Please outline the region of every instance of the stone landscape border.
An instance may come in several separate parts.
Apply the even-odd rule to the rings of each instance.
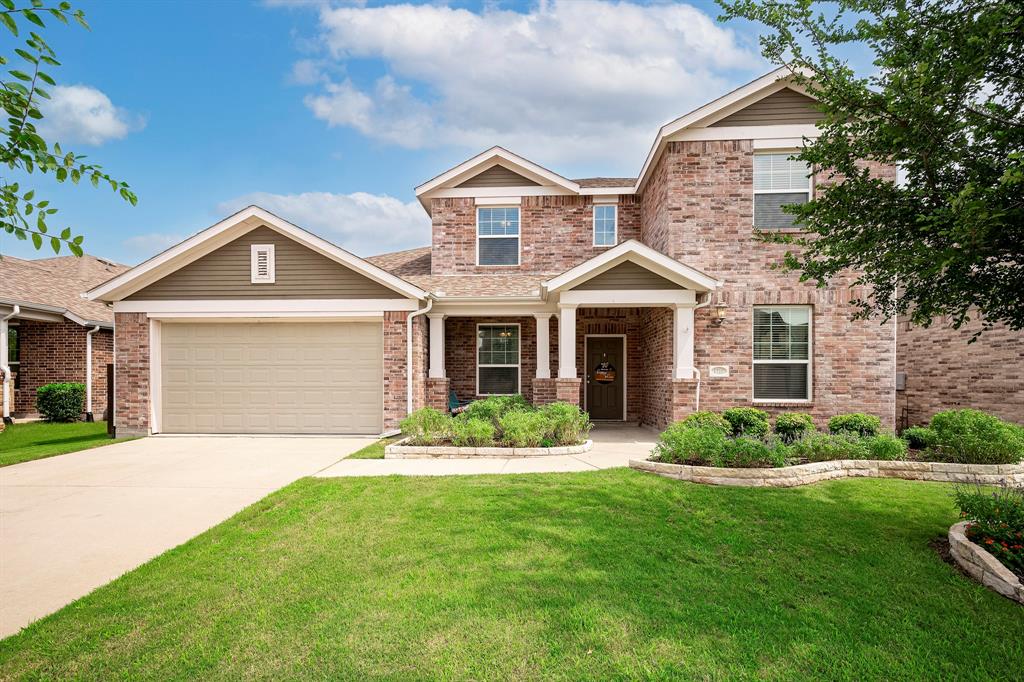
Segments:
[[[397,443],[385,446],[385,459],[458,459],[482,457],[511,458],[582,454],[590,450],[593,444],[591,439],[579,445],[551,447],[525,448],[511,447],[467,447],[445,446],[418,446],[402,445],[410,439],[404,439]]]
[[[794,487],[829,480],[852,477],[893,478],[929,481],[989,485],[995,485],[1003,482],[1024,484],[1024,464],[985,465],[930,462],[872,460],[837,460],[774,468],[724,468],[664,463],[647,460],[630,460],[630,467],[670,478],[705,484],[750,487]]]
[[[951,556],[963,570],[976,580],[998,593],[1024,605],[1024,585],[1018,577],[982,547],[969,540],[966,535],[967,521],[953,525],[949,530],[948,536]]]

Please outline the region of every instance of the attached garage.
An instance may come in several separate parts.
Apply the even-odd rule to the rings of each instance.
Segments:
[[[383,431],[383,350],[382,325],[378,322],[282,322],[214,322],[162,323],[160,337],[161,414],[160,422],[163,433],[369,434]]]

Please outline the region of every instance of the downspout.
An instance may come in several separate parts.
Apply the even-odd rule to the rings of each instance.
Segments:
[[[13,421],[10,416],[10,404],[8,390],[9,392],[11,370],[8,364],[8,321],[20,313],[20,307],[14,304],[12,312],[0,319],[0,334],[3,334],[0,338],[0,372],[2,376],[2,417],[3,424],[11,424]]]
[[[414,380],[413,357],[413,328],[414,318],[425,314],[431,310],[433,302],[433,297],[428,297],[426,307],[413,312],[407,317],[407,414],[411,414],[413,410],[413,384]]]
[[[695,412],[700,410],[700,397],[701,377],[701,373],[697,367],[694,366],[690,368],[694,373],[696,375],[697,381],[695,392]],[[709,305],[711,301],[711,295],[709,291],[706,297],[705,301],[696,305],[694,308],[694,312]],[[696,326],[696,318],[694,321],[694,326]]]
[[[100,325],[95,325],[86,335],[86,422],[93,422],[94,418],[92,408],[92,387],[93,383],[92,360],[92,335],[100,329]]]

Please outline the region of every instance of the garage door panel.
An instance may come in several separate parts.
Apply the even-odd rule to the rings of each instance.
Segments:
[[[161,328],[162,414],[161,427],[164,432],[199,433],[374,433],[382,429],[382,331],[380,323],[164,323]]]

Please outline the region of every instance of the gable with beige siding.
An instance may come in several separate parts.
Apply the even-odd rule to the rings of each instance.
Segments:
[[[824,116],[815,106],[815,100],[789,88],[784,88],[710,125],[711,127],[797,124],[814,124]]]
[[[492,167],[460,183],[457,187],[464,188],[507,187],[535,186],[539,184],[499,164]]]
[[[676,290],[682,287],[632,261],[626,261],[576,286],[573,290]]]

